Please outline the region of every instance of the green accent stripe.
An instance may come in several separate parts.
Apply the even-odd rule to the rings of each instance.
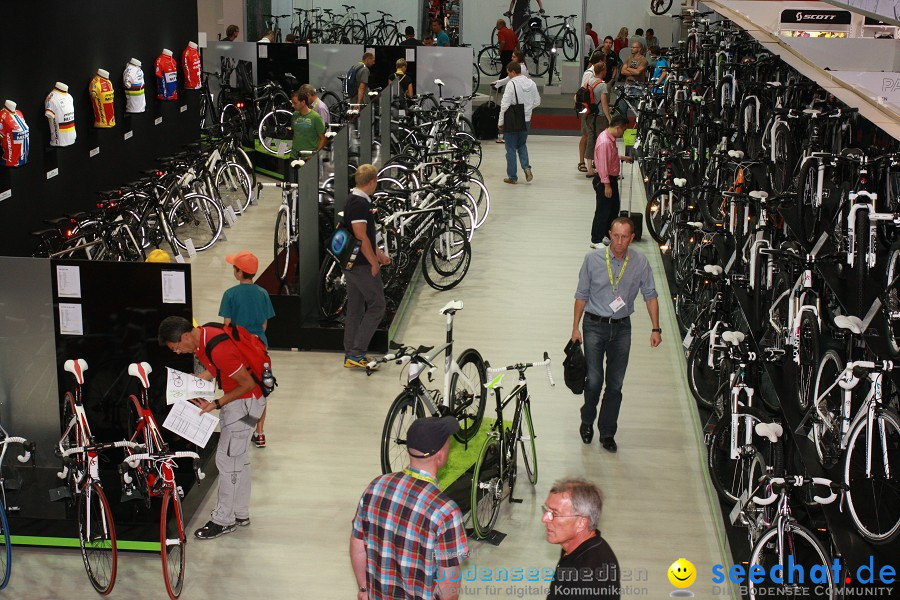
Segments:
[[[72,547],[76,548],[80,547],[80,540],[75,538],[10,535],[11,544],[22,545],[41,546]],[[117,540],[117,548],[120,550],[131,550],[160,552],[160,546],[159,542]]]

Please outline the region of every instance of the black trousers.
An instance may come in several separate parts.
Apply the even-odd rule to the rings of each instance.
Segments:
[[[599,243],[607,236],[613,221],[619,214],[620,210],[620,203],[618,181],[618,176],[610,176],[610,182],[612,189],[612,196],[606,199],[605,192],[605,185],[601,182],[598,174],[595,174],[593,181],[595,192],[596,207],[591,230],[591,243]]]
[[[500,75],[504,77],[506,76],[506,67],[512,60],[513,51],[511,50],[509,51],[500,51],[500,60],[502,64],[502,67]]]

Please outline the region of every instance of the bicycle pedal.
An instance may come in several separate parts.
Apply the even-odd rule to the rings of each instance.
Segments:
[[[73,498],[70,488],[67,486],[63,486],[55,488],[49,490],[50,500],[51,502],[65,499],[69,499]]]

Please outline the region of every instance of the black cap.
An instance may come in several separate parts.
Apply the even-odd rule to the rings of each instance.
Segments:
[[[442,448],[450,436],[456,433],[459,429],[459,424],[457,418],[450,416],[436,417],[420,418],[413,421],[407,432],[407,448],[411,456],[418,458],[426,458],[435,454]]]

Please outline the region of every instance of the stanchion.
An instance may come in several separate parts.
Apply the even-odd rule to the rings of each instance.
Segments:
[[[368,103],[361,109],[359,117],[359,163],[363,164],[372,163],[373,124],[374,118],[374,105],[375,97],[369,96],[367,99]]]
[[[333,153],[334,167],[334,214],[335,224],[339,223],[349,192],[348,168],[349,160],[349,136],[352,129],[351,125],[345,125],[336,131],[336,135],[332,141],[334,149]]]

